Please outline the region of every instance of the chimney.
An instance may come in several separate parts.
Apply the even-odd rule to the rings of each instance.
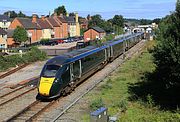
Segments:
[[[45,20],[45,16],[43,15],[41,15],[41,19],[44,21]]]
[[[54,16],[55,17],[57,17],[57,13],[55,11]]]
[[[35,23],[37,22],[37,16],[38,15],[34,14],[32,16],[32,22]]]
[[[66,16],[69,17],[69,13],[66,13]]]
[[[77,24],[78,22],[78,13],[75,13],[75,18]]]
[[[60,12],[60,17],[64,18],[63,17],[63,14],[61,13]]]
[[[10,10],[8,13],[8,16],[10,19],[11,15]]]

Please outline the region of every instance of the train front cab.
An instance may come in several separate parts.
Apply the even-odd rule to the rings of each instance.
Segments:
[[[51,99],[49,98],[54,98],[58,96],[60,96],[62,89],[69,83],[70,79],[70,69],[69,65],[66,65],[62,66],[51,64],[53,65],[45,65],[41,73],[40,78],[39,84],[38,87],[38,95],[40,98]]]

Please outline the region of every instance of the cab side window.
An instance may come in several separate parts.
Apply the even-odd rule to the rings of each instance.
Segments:
[[[61,77],[62,77],[63,84],[64,83],[68,83],[70,80],[70,70],[69,66],[66,68],[65,69]]]

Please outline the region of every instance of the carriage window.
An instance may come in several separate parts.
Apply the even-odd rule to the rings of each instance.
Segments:
[[[46,65],[45,70],[44,68],[43,76],[46,77],[55,77],[56,74],[60,67],[61,66],[53,65]]]

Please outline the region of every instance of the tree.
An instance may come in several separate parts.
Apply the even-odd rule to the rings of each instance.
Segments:
[[[57,15],[63,14],[64,15],[68,14],[67,13],[67,12],[64,5],[60,6],[54,10],[54,13],[57,13]]]
[[[140,25],[147,25],[152,23],[152,21],[150,20],[145,19],[141,19],[140,21]]]
[[[160,23],[161,19],[159,18],[154,19],[152,22],[158,24]]]
[[[26,17],[25,13],[24,15],[20,10],[19,13],[16,15],[19,17]]]
[[[112,20],[112,24],[115,25],[120,26],[118,27],[123,27],[124,25],[124,20],[122,15],[115,15]]]
[[[28,39],[27,33],[25,29],[19,26],[14,30],[13,37],[15,41],[15,42],[19,43],[26,42]]]
[[[14,11],[6,11],[8,12],[4,12],[4,15],[10,16],[10,18],[16,18],[17,17],[17,13]]]
[[[69,16],[75,16],[75,13],[69,13]]]
[[[180,84],[180,27],[180,0],[177,0],[176,9],[176,11],[169,16],[165,17],[160,24],[159,29],[157,33],[157,44],[154,50],[153,51],[154,61],[157,66],[157,68],[156,69],[160,80],[163,85],[169,88],[170,87],[179,86]]]

